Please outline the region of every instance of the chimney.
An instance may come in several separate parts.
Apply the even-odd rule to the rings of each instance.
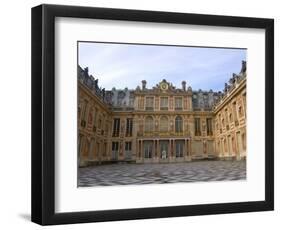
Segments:
[[[186,91],[186,81],[182,81],[182,90],[185,91]]]
[[[246,71],[246,61],[242,61],[242,64],[241,73],[245,73]]]
[[[147,84],[146,80],[142,80],[142,90],[146,89],[146,82]]]

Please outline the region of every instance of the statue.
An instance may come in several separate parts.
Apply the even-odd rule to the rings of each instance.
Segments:
[[[167,155],[166,150],[163,150],[161,156],[162,159],[166,159],[167,157]]]

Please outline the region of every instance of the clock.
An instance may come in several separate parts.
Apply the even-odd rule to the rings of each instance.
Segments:
[[[162,82],[160,86],[161,90],[167,90],[168,88],[168,84],[164,82]]]

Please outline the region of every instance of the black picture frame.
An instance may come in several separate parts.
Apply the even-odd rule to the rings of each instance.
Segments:
[[[32,8],[32,203],[31,207],[32,221],[42,225],[64,224],[107,221],[186,216],[259,211],[274,210],[274,19],[239,17],[163,12],[144,11],[120,9],[51,5],[41,5]],[[132,21],[162,23],[202,25],[265,29],[265,97],[265,125],[265,200],[233,203],[208,204],[145,208],[128,209],[63,213],[55,213],[55,45],[55,17],[62,17]]]

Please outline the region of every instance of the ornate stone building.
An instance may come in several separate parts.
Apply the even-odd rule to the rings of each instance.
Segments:
[[[223,158],[232,158],[241,159],[246,158],[246,109],[247,111],[246,102],[246,62],[242,62],[242,68],[239,75],[233,74],[232,78],[229,80],[229,84],[225,84],[224,94],[218,102],[214,106],[213,111],[215,118],[215,129],[216,151],[218,157]]]
[[[88,68],[83,69],[78,65],[78,157],[80,166],[92,164],[111,162],[131,162],[142,163],[179,162],[203,159],[242,159],[246,157],[246,62],[243,61],[240,73],[232,77],[226,85],[223,92],[204,91],[200,90],[195,91],[183,81],[181,87],[177,88],[171,83],[164,79],[152,88],[147,88],[145,79],[136,89],[115,89],[109,90],[101,89],[98,85],[98,80],[88,73]]]

